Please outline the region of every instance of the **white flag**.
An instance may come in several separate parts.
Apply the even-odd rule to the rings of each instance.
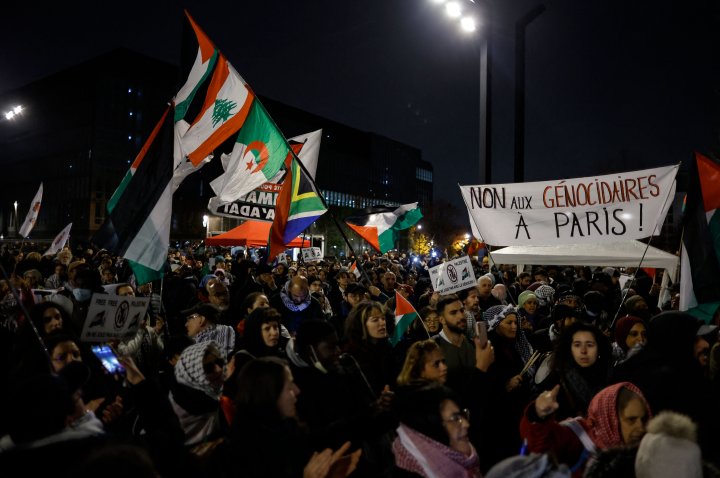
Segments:
[[[42,256],[54,255],[58,252],[64,247],[68,240],[70,235],[70,231],[73,223],[70,223],[56,236],[49,248]]]
[[[34,226],[38,216],[42,200],[43,186],[41,182],[39,189],[34,198],[31,204],[30,210],[29,210],[24,222],[20,228],[19,233],[22,237],[27,238]]]

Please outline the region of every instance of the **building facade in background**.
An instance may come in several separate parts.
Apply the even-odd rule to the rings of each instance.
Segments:
[[[177,67],[122,48],[0,96],[0,111],[22,104],[23,112],[11,120],[0,120],[0,161],[3,173],[0,177],[0,234],[6,239],[18,238],[17,230],[40,183],[44,183],[43,203],[31,239],[52,239],[68,222],[73,222],[72,240],[87,240],[104,221],[106,204],[181,82]],[[433,167],[421,159],[421,150],[373,133],[360,131],[275,101],[261,97],[263,103],[286,137],[323,129],[316,181],[331,208],[361,208],[379,204],[395,205],[418,201],[422,207],[431,205],[433,198]],[[209,227],[203,224],[203,216],[209,215],[206,204],[213,195],[208,183],[222,172],[220,161],[216,158],[198,172],[188,177],[173,198],[172,237],[179,240],[204,238]],[[237,220],[214,218],[214,229],[226,230],[238,224]]]

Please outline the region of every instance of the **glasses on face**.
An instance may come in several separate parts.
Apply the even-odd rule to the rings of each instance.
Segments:
[[[468,409],[464,409],[454,413],[447,419],[443,420],[445,422],[451,423],[459,425],[464,421],[465,423],[469,424],[470,411]]]

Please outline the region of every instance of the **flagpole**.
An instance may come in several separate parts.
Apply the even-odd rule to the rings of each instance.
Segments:
[[[621,298],[619,306],[615,313],[612,321],[609,326],[609,330],[611,330],[618,318],[619,313],[627,297],[630,287],[633,283],[637,275],[637,270],[640,269],[651,243],[658,226],[657,222],[656,222],[647,242],[646,247],[640,259],[640,261],[636,269],[633,273],[629,286],[625,288],[624,293]],[[664,210],[670,195],[671,188],[668,188],[668,192],[662,207],[661,210]],[[679,171],[682,162],[679,161],[677,171]]]
[[[314,179],[305,166],[292,149],[290,147],[290,152],[299,165],[301,169],[305,174],[317,193],[323,205],[327,210],[327,212],[332,219],[334,223],[344,240],[357,263],[358,257],[346,234],[342,229],[338,221],[331,211],[323,195],[317,186]],[[360,267],[361,273],[369,285],[373,285],[364,267]]]

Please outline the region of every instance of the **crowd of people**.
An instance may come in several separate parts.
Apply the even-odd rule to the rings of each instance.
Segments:
[[[521,272],[510,266],[490,267],[487,258],[472,260],[478,284],[453,294],[438,294],[430,281],[428,269],[443,259],[393,252],[383,255],[368,253],[351,261],[330,260],[269,264],[243,252],[199,247],[170,250],[164,279],[138,286],[129,262],[106,251],[80,247],[43,257],[30,246],[3,249],[0,259],[5,277],[0,283],[0,368],[6,392],[0,395],[0,474],[7,476],[79,476],[346,477],[520,477],[524,476],[653,477],[718,477],[720,460],[720,352],[716,320],[707,324],[679,310],[676,294],[659,306],[659,282],[642,269],[624,271],[632,277],[621,288],[619,268],[532,266]],[[132,336],[109,342],[123,369],[110,373],[81,337],[92,298],[99,293],[149,298],[147,313]],[[398,342],[392,341],[398,296],[410,302],[419,314]]]

